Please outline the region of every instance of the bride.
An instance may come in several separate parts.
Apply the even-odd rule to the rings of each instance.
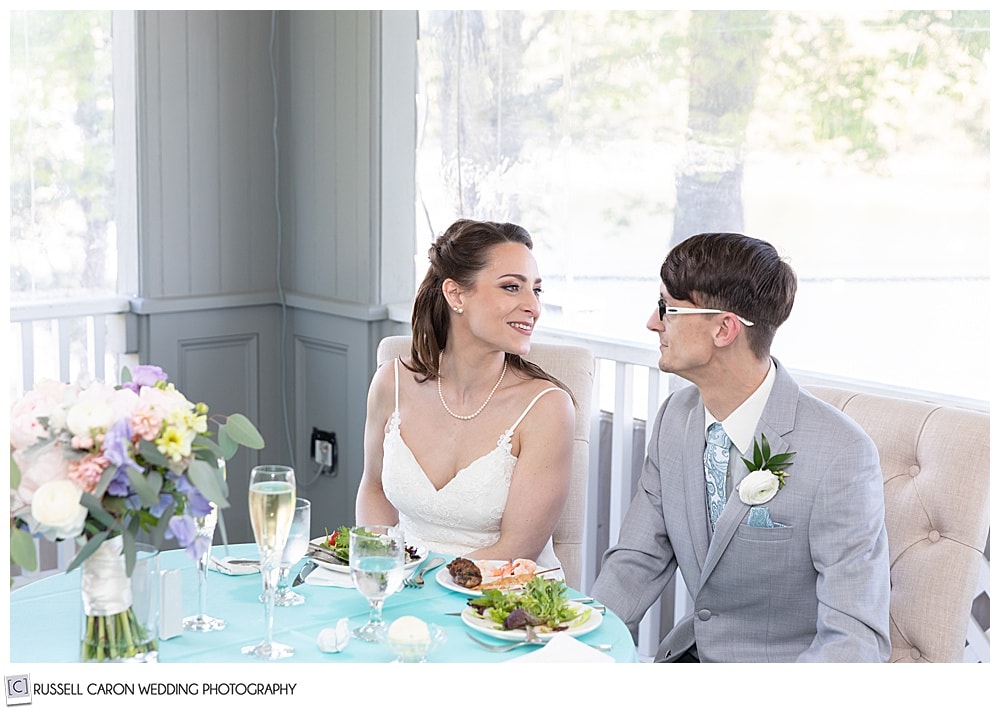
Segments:
[[[430,265],[413,305],[411,356],[384,364],[373,376],[367,403],[364,470],[356,502],[356,524],[402,524],[409,544],[423,545],[432,551],[481,559],[531,558],[546,567],[559,567],[550,538],[568,496],[575,401],[564,384],[523,358],[529,352],[531,334],[540,314],[541,283],[528,232],[515,224],[458,220],[429,249]]]

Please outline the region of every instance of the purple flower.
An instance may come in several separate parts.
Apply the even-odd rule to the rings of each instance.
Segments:
[[[165,538],[175,538],[193,560],[198,560],[210,546],[211,542],[207,536],[199,536],[193,518],[187,515],[172,517],[165,534]]]
[[[155,386],[158,381],[168,381],[168,375],[160,367],[153,365],[138,365],[131,372],[132,378],[131,382],[124,383],[123,387],[137,393],[142,386]]]
[[[131,458],[130,453],[132,448],[131,439],[132,432],[131,427],[127,419],[122,419],[115,422],[106,432],[103,445],[103,453],[110,463],[116,467],[116,472],[108,486],[107,492],[111,495],[121,497],[127,497],[131,490],[127,475],[127,469],[132,468],[140,472],[144,469]]]
[[[120,469],[124,467],[130,467],[140,471],[144,470],[130,456],[132,449],[132,429],[128,419],[122,419],[115,422],[106,432],[103,445],[103,452],[108,461]]]
[[[178,475],[172,473],[168,473],[168,477],[174,481],[177,491],[181,493],[187,500],[187,504],[188,512],[195,518],[208,516],[212,511],[211,503],[201,492],[195,485],[191,483],[187,476],[183,474]]]
[[[205,517],[211,514],[212,510],[212,504],[199,490],[193,489],[188,495],[187,500],[188,506],[188,510],[193,517]]]
[[[174,515],[168,523],[168,528],[164,537],[176,539],[181,546],[188,547],[194,540],[197,535],[196,526],[192,517],[185,515]]]
[[[112,496],[125,498],[129,496],[132,490],[127,477],[127,467],[122,466],[117,469],[107,488],[107,494]],[[139,506],[128,506],[136,510]]]
[[[148,510],[155,518],[159,519],[168,507],[173,501],[173,496],[168,493],[161,492],[159,496],[159,502]]]

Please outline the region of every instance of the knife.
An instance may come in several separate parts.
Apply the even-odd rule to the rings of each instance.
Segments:
[[[317,563],[309,559],[303,566],[296,577],[291,586],[294,587],[298,586],[304,583],[307,577],[312,571],[318,567]]]

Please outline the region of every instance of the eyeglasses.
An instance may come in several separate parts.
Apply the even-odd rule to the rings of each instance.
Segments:
[[[661,322],[666,314],[678,315],[691,314],[720,314],[728,312],[723,310],[702,308],[692,308],[668,306],[662,297],[657,301],[659,316]],[[734,313],[740,322],[747,326],[753,326],[754,323]]]

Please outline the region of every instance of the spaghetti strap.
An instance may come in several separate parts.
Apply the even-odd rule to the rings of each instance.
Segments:
[[[545,394],[552,391],[557,391],[562,388],[557,387],[549,387],[536,395],[527,406],[520,416],[515,422],[507,431],[512,433],[538,400]]]
[[[395,412],[398,413],[399,409],[399,383],[398,370],[399,358],[398,356],[394,359],[395,381]]]

